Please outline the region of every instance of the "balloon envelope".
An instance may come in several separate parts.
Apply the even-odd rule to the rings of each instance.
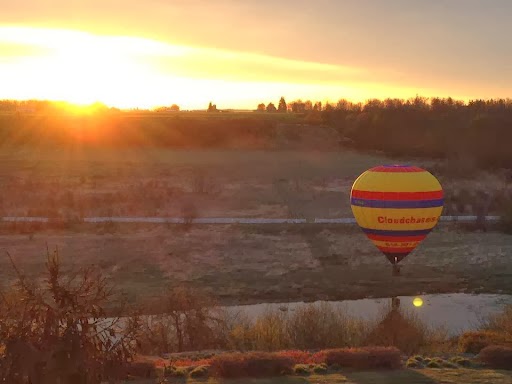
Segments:
[[[442,212],[444,199],[442,187],[437,179],[429,172],[419,167],[404,165],[382,165],[370,169],[361,174],[354,183],[351,192],[351,207],[356,221],[366,235],[388,259],[393,264],[397,263],[406,257],[428,234],[435,227]]]

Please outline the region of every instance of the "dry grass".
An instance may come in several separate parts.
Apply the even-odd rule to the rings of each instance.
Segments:
[[[98,149],[64,150],[60,152],[40,151],[16,151],[3,148],[0,153],[0,179],[2,183],[1,214],[11,216],[43,216],[65,218],[78,218],[86,216],[181,216],[184,208],[192,201],[200,217],[229,217],[329,217],[350,216],[349,192],[353,182],[360,173],[374,165],[397,161],[383,156],[359,154],[354,152],[258,151],[197,150],[185,151],[152,149],[143,151],[131,150],[102,150]],[[465,180],[445,176],[441,172],[438,176],[447,194],[446,213],[457,213],[457,204],[463,204],[463,214],[471,214],[474,210],[475,197],[470,196],[483,188],[494,195],[496,202],[490,212],[501,210],[500,203],[510,190],[506,182],[506,175],[482,173]],[[419,164],[430,169],[431,163],[423,161]],[[341,193],[346,199],[340,198]]]
[[[512,370],[512,347],[500,346],[496,345],[492,345],[486,347],[482,349],[478,355],[478,359],[482,362],[488,367],[496,369],[507,369]]]
[[[94,226],[83,226],[73,231],[47,230],[42,232],[13,234],[0,233],[0,249],[9,250],[20,266],[28,272],[38,272],[44,268],[44,259],[39,256],[48,243],[51,247],[58,246],[65,266],[98,264],[126,293],[132,302],[159,295],[168,284],[191,284],[214,292],[222,304],[264,302],[273,301],[363,298],[378,293],[383,296],[414,295],[424,292],[455,292],[465,289],[478,291],[482,286],[489,292],[512,292],[512,267],[508,255],[512,253],[512,237],[496,233],[455,233],[442,226],[431,234],[415,251],[404,260],[400,284],[393,284],[389,263],[355,226],[323,225],[198,225],[185,232],[178,226],[128,225],[122,224],[111,233]],[[3,282],[11,279],[6,257],[0,257],[0,277]]]
[[[405,369],[394,371],[346,372],[305,376],[290,376],[266,378],[249,378],[231,379],[227,380],[210,378],[207,382],[211,384],[312,384],[429,384],[512,384],[512,373],[508,371],[490,370],[458,369],[424,369],[420,370]],[[130,383],[137,384],[154,384],[156,381],[130,381]],[[189,378],[186,383],[205,383],[202,379],[196,380]],[[182,379],[180,380],[170,380],[171,383],[185,383]]]
[[[489,346],[494,345],[503,345],[512,346],[512,336],[502,331],[480,330],[482,331],[478,331],[466,332],[460,336],[458,346],[460,352],[467,353],[477,354],[483,349]]]
[[[377,319],[376,323],[372,324],[370,330],[363,341],[364,345],[393,346],[397,348],[403,353],[407,355],[411,355],[417,353],[423,353],[450,352],[451,347],[447,330],[442,327],[434,327],[426,323],[420,319],[417,313],[402,309],[393,309],[389,306],[385,306]]]
[[[359,173],[376,164],[390,160],[383,157],[364,156],[349,152],[341,153],[238,151],[183,151],[161,150],[134,151],[126,150],[109,151],[93,150],[67,153],[7,151],[3,148],[0,157],[0,179],[2,183],[2,210],[5,215],[47,215],[63,217],[73,214],[80,216],[181,216],[180,210],[185,202],[193,200],[201,216],[268,216],[281,217],[287,214],[289,199],[310,199],[314,194],[315,200],[310,209],[321,216],[330,214],[334,199],[333,192],[341,190],[349,193],[351,183]],[[337,210],[331,213],[345,215],[349,213],[348,203]],[[297,182],[301,185],[302,191],[297,191]]]
[[[43,266],[38,256],[45,243],[59,246],[64,256],[80,253],[80,258],[67,261],[76,264],[98,264],[127,291],[127,297],[132,301],[157,295],[170,280],[176,284],[190,283],[215,291],[223,303],[328,298],[332,299],[359,298],[381,292],[383,296],[482,289],[512,291],[512,267],[507,256],[512,250],[512,237],[494,233],[483,234],[454,231],[445,225],[439,227],[405,260],[400,285],[392,286],[387,262],[356,226],[324,225],[274,225],[190,226],[187,233],[181,227],[143,224],[77,224],[77,217],[96,215],[250,217],[350,217],[349,193],[353,180],[363,171],[373,165],[393,161],[385,157],[362,155],[354,152],[244,151],[101,150],[49,151],[14,151],[3,148],[0,153],[1,212],[5,215],[47,214],[65,219],[46,225],[27,223],[0,223],[0,249],[9,249],[29,272],[40,270]],[[469,190],[476,189],[481,181],[501,189],[504,177],[497,175],[481,178],[463,181],[441,179],[445,189],[450,192],[460,185]],[[3,262],[0,258],[0,279],[8,278]]]
[[[294,365],[293,360],[289,358],[270,353],[257,352],[243,354],[239,353],[231,354],[225,354],[214,357],[211,362],[210,369],[213,376],[227,378],[250,377],[280,376],[292,373]]]
[[[370,369],[398,369],[402,367],[401,352],[397,348],[391,347],[365,347],[361,348],[352,348],[325,350],[321,352],[325,357],[325,362],[328,366],[336,364],[342,368],[365,370]]]

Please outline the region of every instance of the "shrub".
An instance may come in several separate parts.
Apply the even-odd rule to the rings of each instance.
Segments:
[[[413,358],[409,358],[406,363],[406,367],[411,368],[421,368],[422,366],[421,362],[420,362]]]
[[[306,364],[296,364],[294,368],[294,373],[297,375],[306,375],[310,374],[309,366]]]
[[[327,365],[325,364],[316,364],[318,365],[314,365],[313,369],[312,369],[314,373],[319,374],[327,373]]]
[[[167,377],[187,377],[188,373],[188,369],[185,367],[177,367],[169,366],[171,367],[166,367],[164,370],[164,376]]]
[[[449,359],[453,363],[463,367],[469,367],[473,366],[473,363],[468,359],[461,356],[455,356]]]
[[[125,363],[123,369],[123,375],[121,375],[125,377],[146,378],[156,378],[156,369],[155,364],[149,361],[136,361],[134,362]]]
[[[308,364],[314,362],[313,357],[311,353],[305,351],[295,350],[284,350],[286,351],[281,351],[277,352],[278,357],[279,356],[291,358],[294,362],[296,364]]]
[[[431,329],[418,318],[417,314],[399,309],[386,310],[384,307],[384,312],[381,318],[373,328],[364,341],[364,345],[383,346],[392,346],[398,348],[404,353],[409,355],[414,353],[431,351],[437,348],[446,342],[447,335],[441,328],[437,329]]]
[[[360,344],[364,337],[365,331],[365,327],[362,321],[348,317],[343,311],[327,303],[320,303],[300,306],[293,312],[289,316],[287,320],[289,340],[294,347],[302,349],[345,347],[351,345],[356,345]]]
[[[319,364],[317,363],[322,363],[326,362],[326,355],[329,350],[328,349],[326,350],[322,350],[313,354],[311,358],[311,362],[314,363]]]
[[[473,331],[464,333],[459,339],[459,351],[463,353],[468,353],[477,354],[484,348],[490,345],[507,345],[512,344],[512,337],[505,334],[494,331],[483,330],[485,331]]]
[[[449,361],[443,361],[442,366],[443,367],[445,368],[456,369],[460,367],[458,365],[453,363]]]
[[[258,317],[250,333],[253,339],[253,345],[256,350],[276,351],[288,348],[290,345],[287,329],[287,318],[286,314],[278,310],[268,310]]]
[[[504,334],[508,335],[508,339],[509,337],[512,341],[512,305],[507,305],[503,311],[503,312],[489,316],[487,320],[483,325],[484,329],[498,332]],[[511,217],[512,220],[512,214]]]
[[[185,359],[181,359],[172,362],[172,365],[176,367],[181,367],[198,366],[202,366],[209,365],[211,361],[211,359],[201,359],[197,360]]]
[[[191,372],[190,370],[190,377],[195,378],[207,377],[209,373],[209,366],[207,365],[196,366]]]
[[[280,351],[292,347],[302,350],[311,349],[333,348],[360,345],[366,333],[366,322],[346,316],[342,311],[327,303],[320,304],[310,304],[299,306],[294,312],[286,312],[268,309],[254,321],[245,321],[236,323],[229,327],[228,344],[232,349],[240,350]],[[304,363],[306,356],[303,352],[296,351],[292,357],[296,363]]]
[[[213,358],[211,364],[211,371],[213,375],[224,378],[247,377],[256,377],[275,376],[292,373],[293,371],[294,363],[292,359],[278,355],[274,353],[257,352],[243,354],[238,353],[219,355]]]
[[[478,356],[478,360],[479,360],[491,368],[496,369],[512,369],[512,349],[511,347],[491,345],[486,347],[481,350]]]
[[[324,351],[325,353],[325,361],[328,365],[337,364],[342,367],[361,369],[374,369],[378,368],[389,369],[397,369],[402,366],[401,353],[397,348],[391,347],[367,347],[363,348],[356,348],[336,349]]]
[[[138,341],[139,346],[138,351],[144,354],[162,354],[177,351],[194,350],[223,347],[222,332],[223,324],[222,311],[213,307],[215,303],[212,297],[198,290],[182,287],[178,288],[172,288],[163,296],[147,304],[147,312],[152,313],[159,311],[161,313],[145,317],[142,327],[143,332],[140,333]],[[209,363],[205,361],[193,365],[204,365]]]
[[[29,380],[33,382],[85,382],[95,384],[103,380],[115,379],[130,372],[135,374],[152,375],[155,371],[154,364],[138,363],[127,364],[134,356],[133,343],[137,328],[136,320],[129,318],[125,325],[120,325],[120,319],[114,315],[107,320],[107,307],[115,298],[109,279],[96,268],[88,267],[76,273],[72,271],[68,276],[64,274],[57,250],[52,254],[48,249],[45,280],[25,276],[16,266],[9,254],[9,257],[17,278],[16,284],[2,293],[0,303],[0,349],[4,349],[3,358],[0,362],[0,382],[16,382],[17,378],[29,373]],[[111,307],[111,312],[123,309]]]
[[[433,360],[431,361],[430,361],[425,365],[429,368],[441,368],[441,364],[440,363]]]

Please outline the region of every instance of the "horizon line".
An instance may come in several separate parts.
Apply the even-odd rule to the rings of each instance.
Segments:
[[[322,109],[327,105],[335,107],[340,102],[346,102],[356,106],[358,105],[363,106],[373,101],[378,101],[382,102],[389,100],[407,102],[420,99],[430,105],[433,100],[440,100],[444,101],[451,100],[456,103],[461,103],[466,106],[473,102],[501,102],[512,103],[512,97],[504,97],[488,98],[484,97],[478,98],[457,98],[450,96],[443,97],[439,96],[422,96],[418,94],[407,98],[393,97],[380,98],[378,97],[371,97],[367,98],[363,101],[353,101],[347,98],[341,98],[334,100],[324,100],[304,98],[296,98],[286,102],[286,97],[282,96],[287,105],[295,103],[302,103],[311,102],[312,104],[321,103]],[[105,107],[111,110],[128,111],[155,111],[159,109],[168,109],[175,105],[180,109],[172,112],[201,112],[207,110],[208,106],[201,108],[194,108],[182,109],[178,103],[160,104],[149,108],[140,106],[128,107],[123,108],[100,101],[96,101],[89,103],[75,103],[64,100],[52,99],[28,98],[18,99],[1,97],[0,103],[42,103],[57,104],[56,107],[63,106],[83,108],[100,107]],[[256,111],[259,104],[267,105],[272,104],[277,105],[280,100],[275,101],[261,101],[255,105],[255,109],[228,106],[224,108],[217,109],[218,112],[226,111],[247,112],[252,112]],[[211,104],[217,107],[216,102],[210,101]]]

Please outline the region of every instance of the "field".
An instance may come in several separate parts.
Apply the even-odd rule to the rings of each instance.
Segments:
[[[395,161],[378,155],[364,155],[353,152],[257,151],[88,150],[76,148],[59,151],[17,151],[3,149],[0,155],[1,216],[39,216],[65,219],[60,225],[0,222],[0,250],[9,252],[26,273],[36,273],[44,267],[46,246],[58,248],[66,265],[99,265],[126,293],[132,303],[156,295],[168,286],[186,284],[213,291],[222,303],[248,303],[276,301],[360,298],[364,297],[464,291],[512,293],[512,264],[507,256],[512,253],[512,236],[492,231],[485,233],[472,231],[450,224],[441,224],[414,253],[404,260],[402,276],[398,279],[391,279],[390,265],[355,225],[331,224],[202,225],[79,223],[78,218],[96,216],[135,216],[313,218],[351,217],[349,194],[353,180],[364,170],[376,164]],[[499,175],[482,174],[466,181],[438,175],[448,195],[461,186],[470,191],[477,191],[484,183],[498,189],[507,184]],[[7,257],[0,257],[0,279],[5,282],[12,276]],[[428,162],[416,162],[429,168]],[[465,214],[472,214],[470,204]]]
[[[242,379],[218,380],[212,379],[204,380],[184,379],[169,380],[170,383],[185,383],[190,384],[194,383],[225,384],[328,384],[336,384],[340,383],[347,384],[438,384],[442,383],[447,384],[508,384],[512,383],[512,373],[506,371],[490,370],[458,369],[428,369],[416,370],[406,369],[408,370],[391,371],[357,372],[338,374],[318,375],[314,375],[307,377],[284,377],[261,379]],[[135,384],[149,384],[155,381],[136,381]]]

